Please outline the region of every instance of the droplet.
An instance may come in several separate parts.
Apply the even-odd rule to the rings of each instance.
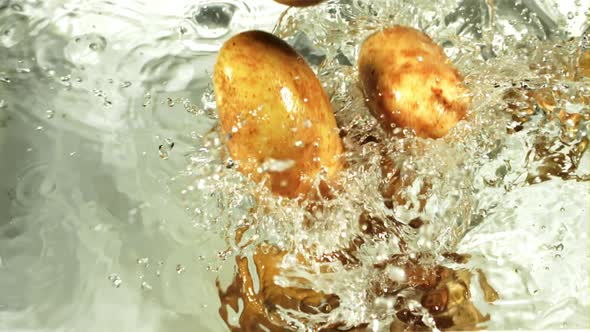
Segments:
[[[196,32],[203,38],[212,39],[216,39],[221,37],[228,33],[234,13],[236,12],[237,6],[227,3],[209,3],[200,6],[196,11],[194,15],[194,19],[196,23]]]
[[[185,267],[180,264],[177,264],[176,267],[176,272],[177,274],[181,274],[185,271]]]
[[[203,108],[208,109],[212,109],[216,108],[216,104],[215,95],[212,89],[203,93],[201,100],[201,101]]]
[[[295,146],[300,148],[304,147],[304,142],[300,140],[299,140],[295,142]]]
[[[121,83],[121,87],[124,88],[130,87],[132,84],[132,83],[128,81],[125,81]]]
[[[122,282],[121,278],[116,274],[113,273],[108,276],[108,280],[110,280],[114,287],[118,288],[121,286]]]
[[[46,118],[48,119],[52,119],[54,116],[55,112],[52,110],[46,110]]]
[[[152,286],[145,281],[144,280],[141,284],[141,289],[144,290],[152,290]]]
[[[568,12],[567,14],[567,18],[571,20],[572,19],[574,18],[574,13],[572,12]]]

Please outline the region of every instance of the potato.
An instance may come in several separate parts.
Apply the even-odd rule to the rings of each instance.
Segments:
[[[228,307],[233,307],[234,311],[238,312],[237,303],[242,302],[242,309],[239,318],[240,331],[261,331],[261,325],[270,331],[287,331],[288,323],[278,313],[277,307],[290,310],[308,313],[328,313],[339,306],[339,299],[334,295],[315,291],[310,288],[284,287],[275,281],[282,273],[282,263],[286,252],[282,251],[275,247],[263,246],[258,248],[251,258],[241,257],[236,257],[237,269],[233,282],[226,291],[219,290],[220,299],[222,304],[220,311],[223,320],[229,323]],[[305,261],[299,258],[299,264],[305,265]],[[305,284],[305,280],[301,279],[297,281]]]
[[[319,173],[327,183],[341,168],[342,144],[332,109],[326,94],[314,73],[301,56],[296,53],[288,44],[271,34],[259,31],[249,31],[238,34],[227,41],[221,49],[214,70],[214,86],[222,133],[227,137],[227,144],[231,157],[238,162],[238,169],[257,182],[264,181],[274,193],[288,197],[295,197],[306,193]]]
[[[274,0],[277,2],[285,5],[297,7],[303,7],[315,5],[320,3],[324,1],[325,0]]]
[[[221,305],[220,312],[222,319],[232,328],[235,320],[234,312],[230,317],[230,309],[238,313],[239,331],[262,331],[261,326],[270,331],[288,331],[290,326],[278,312],[278,307],[295,312],[311,314],[327,314],[340,306],[342,300],[336,295],[313,290],[313,282],[301,278],[296,280],[301,287],[285,287],[276,281],[281,274],[286,253],[275,247],[263,245],[255,251],[251,258],[236,257],[237,268],[233,281],[225,291],[218,286]],[[422,265],[418,260],[402,255],[394,255],[387,259],[374,265],[376,278],[371,283],[376,296],[395,296],[401,290],[406,290],[405,297],[420,301],[433,317],[439,327],[473,330],[479,323],[489,320],[489,316],[483,316],[471,300],[470,291],[473,272],[463,269],[454,270],[443,266]],[[491,303],[498,299],[498,294],[489,284],[484,273],[477,269],[480,289],[486,302]],[[399,327],[394,331],[409,330],[416,323],[414,315],[408,315],[407,309],[396,312],[398,319],[393,327]],[[327,328],[320,331],[365,331],[366,324],[360,324],[345,330]],[[392,267],[402,269],[403,273],[396,278],[390,278],[386,271]],[[468,262],[467,256],[455,255],[452,259],[461,264]],[[309,264],[302,257],[296,256],[297,263],[304,266]],[[334,326],[341,325],[337,321]],[[323,325],[320,320],[317,325]]]
[[[392,123],[399,127],[412,128],[420,137],[441,138],[460,120],[464,117],[471,100],[467,89],[462,82],[463,78],[453,66],[440,47],[433,42],[426,34],[412,28],[400,26],[394,26],[373,34],[366,39],[361,48],[359,58],[359,78],[370,108],[386,128],[391,128]]]

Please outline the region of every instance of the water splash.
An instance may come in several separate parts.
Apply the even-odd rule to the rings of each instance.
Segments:
[[[60,2],[30,2],[0,1],[0,72],[0,166],[3,176],[0,186],[0,279],[6,305],[0,308],[0,330],[28,329],[119,330],[172,331],[192,330],[215,331],[226,329],[217,313],[215,279],[223,289],[232,282],[236,256],[250,258],[260,243],[269,243],[292,253],[284,260],[285,273],[276,279],[283,285],[303,286],[339,296],[339,302],[303,302],[305,311],[282,309],[277,312],[294,327],[331,323],[366,324],[366,328],[385,329],[398,321],[430,326],[437,323],[440,291],[433,288],[427,302],[415,287],[401,292],[405,303],[390,295],[408,275],[403,275],[390,258],[401,251],[432,253],[414,259],[453,270],[470,269],[470,300],[483,313],[491,313],[490,329],[587,327],[586,252],[588,211],[582,207],[587,203],[588,155],[584,148],[587,130],[588,67],[585,54],[588,38],[584,31],[586,4],[563,10],[561,1],[555,9],[549,1],[511,3],[484,1],[443,2],[377,1],[328,1],[320,7],[288,10],[275,30],[306,56],[329,93],[348,151],[346,157],[351,167],[342,174],[343,193],[320,208],[280,200],[238,174],[217,133],[215,104],[209,75],[217,51],[225,39],[241,30],[272,27],[283,8],[271,2],[211,1],[144,2],[74,1]],[[399,130],[397,138],[387,137],[367,110],[355,83],[358,46],[363,37],[385,24],[402,23],[422,28],[432,35],[467,77],[476,101],[470,117],[442,142],[425,141]],[[377,189],[384,183],[381,162],[388,159],[399,168],[399,201],[384,202]],[[197,27],[198,7],[209,2],[237,9],[229,14]],[[476,271],[480,267],[491,285],[501,297],[491,306]],[[171,136],[176,144],[170,158],[163,163],[155,150]],[[473,254],[468,263],[457,263],[445,250]],[[298,252],[317,264],[306,269],[295,263]],[[108,278],[114,270],[123,282],[117,289]],[[137,257],[150,257],[149,268],[137,263]],[[463,280],[451,272],[451,286]],[[187,268],[177,275],[177,263]],[[45,110],[56,111],[51,120]]]

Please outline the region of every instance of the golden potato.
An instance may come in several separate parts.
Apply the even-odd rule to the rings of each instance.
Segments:
[[[221,49],[214,70],[214,86],[222,133],[227,136],[227,145],[232,158],[238,162],[238,169],[258,183],[264,180],[274,193],[288,197],[294,197],[307,192],[318,174],[323,171],[323,179],[329,180],[341,167],[342,144],[334,116],[327,96],[314,73],[301,56],[296,53],[288,44],[271,34],[259,31],[249,31],[237,35],[228,40]]]
[[[391,128],[391,124],[414,129],[417,135],[424,137],[438,138],[444,136],[465,114],[471,100],[469,93],[463,83],[463,78],[453,66],[440,47],[433,42],[426,34],[409,27],[395,26],[373,34],[363,43],[359,58],[359,78],[370,108],[386,128]]]
[[[320,3],[324,1],[325,0],[274,0],[277,2],[285,5],[297,7],[303,7],[315,5]]]

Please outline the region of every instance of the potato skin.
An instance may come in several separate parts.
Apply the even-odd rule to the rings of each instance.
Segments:
[[[464,117],[471,100],[467,89],[462,82],[463,78],[450,62],[441,48],[437,45],[425,34],[410,27],[394,26],[375,33],[368,37],[363,44],[359,56],[359,78],[370,108],[386,128],[391,128],[391,124],[414,129],[417,135],[422,137],[439,138],[443,136],[460,120]]]
[[[324,1],[326,0],[275,0],[275,2],[290,6],[297,7],[303,7],[315,5]]]
[[[227,144],[231,157],[239,162],[238,169],[257,182],[268,179],[267,184],[274,193],[288,197],[295,197],[308,191],[319,172],[325,169],[324,179],[330,179],[341,167],[342,144],[332,109],[326,94],[314,73],[301,56],[296,53],[289,45],[274,35],[260,31],[249,31],[238,34],[227,41],[221,49],[214,70],[214,86],[222,133],[228,137]],[[289,161],[293,165],[287,169],[275,168],[260,172],[265,163],[272,160]]]

